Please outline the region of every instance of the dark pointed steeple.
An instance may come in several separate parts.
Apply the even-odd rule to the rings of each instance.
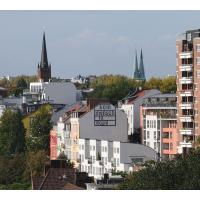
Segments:
[[[50,81],[51,77],[51,65],[48,64],[47,51],[46,46],[45,33],[43,33],[42,49],[41,56],[41,60],[39,64],[38,65],[38,77],[39,81],[48,82]]]
[[[41,56],[40,67],[43,68],[47,68],[48,66],[47,50],[46,47],[45,33],[45,31],[43,34],[43,36],[42,49]]]
[[[143,57],[142,49],[141,48],[140,60],[139,71],[140,75],[140,79],[142,80],[146,80],[144,68]]]
[[[139,73],[138,65],[137,56],[137,50],[135,53],[135,65],[134,78],[137,79],[138,79],[140,74]]]

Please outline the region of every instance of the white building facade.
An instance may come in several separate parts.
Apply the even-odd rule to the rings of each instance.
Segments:
[[[58,124],[64,137],[57,133],[57,137],[58,144],[56,145],[65,147],[57,152],[59,153],[64,152],[70,160],[74,162],[76,168],[83,172],[87,172],[90,176],[94,176],[96,178],[102,178],[104,173],[110,173],[113,171],[130,171],[135,162],[144,162],[147,160],[157,160],[157,153],[152,149],[143,145],[128,143],[127,126],[127,118],[125,113],[110,104],[101,104],[88,111],[86,106],[77,110],[78,111],[71,112],[70,116],[66,122],[59,120]],[[68,129],[69,134],[65,133]]]

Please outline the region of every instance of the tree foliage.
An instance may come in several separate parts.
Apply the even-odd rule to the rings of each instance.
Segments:
[[[33,82],[37,80],[36,76],[28,76],[22,75],[20,76],[19,76],[12,78],[9,80],[5,78],[1,80],[0,81],[0,86],[3,87],[7,88],[8,90],[8,94],[11,95],[17,96],[21,94],[22,94],[24,89],[28,89],[30,82]]]
[[[26,177],[30,177],[32,173],[32,177],[39,177],[44,175],[44,168],[45,164],[49,161],[47,154],[47,152],[43,150],[39,150],[36,152],[27,152],[26,157],[26,166],[25,175]]]
[[[192,150],[189,154],[184,157],[180,156],[175,159],[171,161],[155,162],[148,163],[143,169],[137,172],[133,172],[131,175],[127,176],[126,181],[120,185],[119,189],[134,190],[177,190],[200,189],[200,149]]]
[[[28,132],[29,132],[27,140],[27,144],[29,151],[33,151],[36,152],[39,150],[45,150],[48,154],[49,150],[50,140],[49,134],[50,136],[50,130],[52,129],[51,114],[51,107],[44,106],[43,105],[31,119],[30,122],[30,126]]]
[[[0,126],[0,155],[10,155],[12,154],[24,152],[25,148],[25,132],[24,127],[22,121],[22,115],[20,111],[21,110],[18,110],[14,111],[10,109],[6,109],[3,114],[0,120],[1,121]]]
[[[14,183],[18,183],[23,182],[23,174],[26,167],[26,164],[24,154],[18,154],[18,153],[13,155],[7,156],[0,156],[0,185],[8,185]]]
[[[163,93],[176,93],[176,77],[174,76],[168,76],[170,77],[162,78],[164,79],[158,78],[153,77],[146,82],[144,87],[147,89],[157,89],[161,91]]]
[[[145,82],[141,81],[137,81],[131,78],[125,77],[127,76],[115,75],[104,75],[97,78],[91,83],[90,87],[94,89],[94,93],[93,91],[89,96],[91,98],[106,98],[108,99],[114,103],[124,98],[129,92],[134,91],[140,87],[144,89],[157,89],[159,90],[163,93],[175,93],[176,91],[176,77],[172,76],[161,79],[162,78],[157,78],[153,77]]]
[[[72,160],[68,159],[68,157],[63,153],[65,152],[61,152],[57,159],[59,160],[63,160],[66,161],[66,167],[69,168],[74,168],[74,163],[70,161]]]
[[[140,86],[144,85],[143,84],[143,82],[137,82],[136,80],[127,78],[127,77],[119,75],[103,75],[94,80],[91,84],[91,87],[94,88],[94,92],[92,93],[90,97],[97,98],[106,98],[112,101],[116,101],[121,99],[125,97],[130,91],[130,90],[134,90]]]

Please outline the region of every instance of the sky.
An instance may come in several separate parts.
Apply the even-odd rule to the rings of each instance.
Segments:
[[[37,71],[37,65],[40,60],[42,44],[42,35],[44,30],[46,34],[46,39],[48,59],[52,66],[52,77],[70,78],[79,74],[84,75],[118,74],[132,77],[134,72],[135,50],[139,56],[141,48],[143,51],[144,62],[146,77],[149,78],[153,76],[160,77],[164,77],[168,75],[175,75],[176,69],[176,55],[175,44],[177,35],[187,30],[200,28],[200,11],[0,11],[0,76],[35,75]]]

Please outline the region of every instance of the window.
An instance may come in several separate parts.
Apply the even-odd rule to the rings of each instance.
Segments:
[[[197,70],[196,73],[197,78],[200,78],[200,70]]]
[[[117,148],[117,153],[119,153],[119,148]]]
[[[187,41],[191,41],[191,33],[188,33],[187,36]]]
[[[200,65],[200,57],[196,57],[196,64],[199,65]]]
[[[147,131],[147,139],[149,139],[149,131]]]
[[[107,165],[107,157],[105,157],[105,165]]]
[[[105,147],[105,152],[107,152],[107,147]]]
[[[119,158],[117,158],[117,166],[119,166]]]
[[[173,148],[173,143],[170,143],[170,150],[174,149]]]
[[[156,141],[156,131],[154,131],[154,138]]]
[[[154,150],[156,150],[156,142],[154,142]]]
[[[95,151],[95,146],[93,146],[93,151]]]
[[[196,47],[196,51],[198,51],[199,53],[200,49],[200,44],[197,44]]]

